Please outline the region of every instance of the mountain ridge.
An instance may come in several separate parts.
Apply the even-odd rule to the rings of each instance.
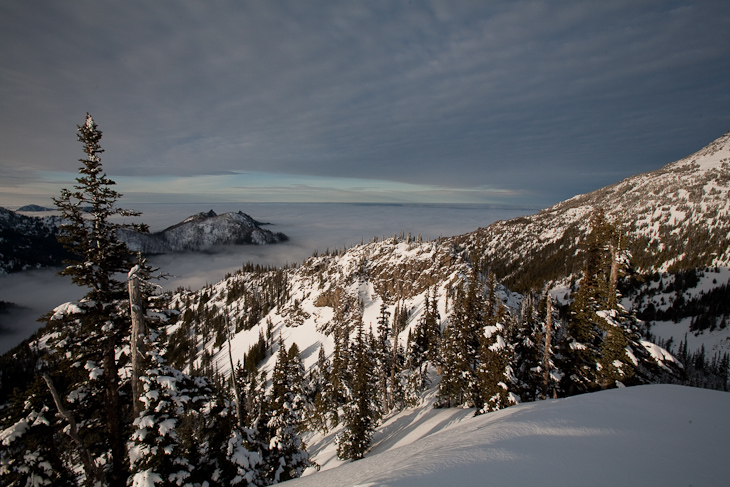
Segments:
[[[454,238],[455,242],[482,252],[491,269],[512,289],[526,291],[541,281],[554,280],[576,274],[581,266],[577,253],[589,230],[589,215],[597,208],[603,209],[607,216],[622,226],[635,267],[643,273],[730,265],[730,248],[726,245],[730,237],[730,131],[698,151],[680,160],[670,163],[655,171],[636,175],[586,194],[577,195],[534,214],[500,222]]]
[[[598,207],[604,207],[607,215],[613,218],[645,215],[656,204],[661,210],[655,225],[645,225],[643,220],[623,223],[624,232],[630,238],[629,248],[639,261],[638,271],[651,273],[682,269],[678,264],[705,266],[727,265],[730,260],[730,250],[725,246],[717,256],[689,245],[671,247],[651,260],[645,258],[660,246],[686,241],[687,222],[706,227],[702,237],[704,245],[728,245],[725,237],[730,226],[730,203],[723,199],[730,190],[730,136],[729,132],[694,154],[652,172],[633,176],[615,184],[559,203],[534,215],[498,222],[470,233],[428,241],[402,236],[378,240],[322,255],[317,253],[296,267],[274,271],[245,269],[196,293],[179,295],[174,299],[185,310],[192,297],[205,295],[204,305],[188,306],[197,313],[211,312],[223,321],[238,323],[232,345],[235,357],[242,357],[263,333],[281,334],[287,344],[301,335],[303,350],[317,341],[331,353],[333,345],[331,333],[338,325],[361,319],[366,326],[375,324],[382,305],[393,316],[401,316],[400,340],[403,346],[409,330],[413,332],[423,316],[426,300],[432,299],[440,315],[441,327],[449,321],[457,287],[463,284],[478,263],[481,268],[495,274],[497,281],[497,294],[504,306],[519,314],[523,294],[535,288],[540,292],[547,281],[556,286],[554,295],[566,306],[572,290],[566,279],[578,276],[583,264],[582,248],[590,230],[589,215]],[[229,368],[228,353],[214,345],[225,340],[219,337],[201,344],[215,367],[224,372]],[[692,201],[684,219],[679,217],[678,207],[688,204],[689,191],[681,192],[684,187],[709,186],[709,190],[696,192],[702,198]],[[284,283],[285,290],[262,307],[260,300],[271,286],[270,278]],[[637,193],[654,192],[644,205],[633,207]],[[315,356],[304,360],[308,367],[313,366]],[[298,330],[306,330],[313,335],[305,338]],[[704,218],[708,209],[715,219]],[[175,324],[170,333],[182,328]]]

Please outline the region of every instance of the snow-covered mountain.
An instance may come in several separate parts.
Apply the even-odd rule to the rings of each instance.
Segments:
[[[0,208],[0,274],[15,272],[49,266],[60,265],[62,260],[69,257],[57,240],[59,218],[51,216],[45,217],[36,217],[26,216],[4,208]]]
[[[455,243],[467,246],[483,253],[491,268],[504,283],[514,290],[523,291],[550,279],[558,279],[578,272],[581,264],[577,250],[589,231],[590,215],[596,208],[602,208],[609,217],[620,224],[626,237],[634,266],[641,272],[669,271],[702,267],[726,267],[730,264],[730,143],[730,131],[696,153],[651,172],[630,177],[620,182],[584,195],[579,195],[530,216],[495,223],[487,227],[454,239]]]
[[[286,241],[288,237],[284,233],[275,232],[262,228],[262,224],[243,212],[231,212],[218,215],[212,210],[194,215],[177,224],[152,234],[142,234],[127,230],[120,230],[119,236],[132,250],[152,254],[191,251],[207,251],[221,245],[255,244],[259,245]],[[59,265],[70,256],[57,241],[58,230],[61,220],[59,216],[47,216],[41,217],[29,216],[0,207],[0,274]],[[23,211],[42,211],[31,209],[27,209]]]
[[[274,233],[261,227],[262,223],[258,222],[243,212],[231,212],[218,215],[212,210],[188,217],[183,221],[158,232],[150,234],[141,234],[129,231],[123,231],[119,232],[120,239],[126,242],[131,250],[151,254],[191,251],[204,251],[220,245],[265,244],[280,242],[288,239],[283,233]]]
[[[683,266],[718,266],[697,289],[685,287],[663,302],[656,295],[656,309],[668,309],[678,294],[688,299],[724,284],[727,275],[720,268],[730,264],[730,198],[730,134],[725,135],[701,151],[652,173],[640,175],[586,195],[577,196],[535,215],[494,224],[469,234],[430,241],[400,235],[313,257],[298,266],[278,270],[249,268],[196,292],[177,294],[173,303],[188,316],[169,329],[170,336],[187,339],[187,350],[197,350],[196,355],[180,359],[179,364],[194,361],[224,373],[230,368],[224,323],[230,323],[235,334],[231,342],[233,360],[242,359],[263,335],[282,338],[287,346],[295,341],[301,349],[305,367],[310,368],[316,363],[316,352],[322,344],[329,355],[334,349],[334,330],[341,326],[351,333],[357,320],[374,329],[383,309],[400,322],[398,343],[405,347],[406,341],[424,315],[427,299],[436,305],[442,327],[447,326],[452,316],[456,291],[480,260],[480,267],[494,272],[499,280],[496,293],[505,308],[516,316],[522,312],[523,295],[514,292],[512,288],[529,289],[528,281],[540,289],[546,281],[578,276],[583,257],[579,249],[590,230],[588,215],[598,206],[611,218],[620,219],[636,265],[643,272],[674,271]],[[707,352],[730,350],[727,327],[704,335],[712,344]],[[672,337],[675,347],[689,330],[689,317],[680,329],[659,334],[662,341]],[[625,306],[638,313],[648,302],[625,297]],[[565,287],[557,286],[552,294],[560,301],[570,295],[570,288],[565,280]],[[695,350],[705,343],[703,338],[692,342]],[[262,366],[271,371],[273,355]],[[673,274],[665,274],[665,282],[676,280]]]
[[[693,155],[653,172],[636,176],[589,194],[577,196],[534,215],[496,223],[469,234],[426,242],[402,235],[353,247],[342,253],[314,256],[298,267],[283,271],[287,297],[280,297],[258,316],[260,328],[267,318],[288,341],[305,334],[307,341],[299,344],[302,350],[319,342],[331,345],[329,333],[333,320],[347,321],[346,315],[361,314],[364,325],[374,325],[383,302],[392,316],[400,309],[405,309],[407,327],[401,330],[403,340],[422,315],[427,291],[435,297],[443,325],[448,321],[455,288],[468,273],[478,258],[504,283],[499,289],[505,305],[518,309],[521,297],[507,288],[525,289],[532,280],[539,288],[548,279],[559,279],[578,274],[583,261],[579,249],[590,230],[589,215],[599,206],[610,217],[620,221],[636,266],[644,272],[673,270],[682,267],[729,266],[730,260],[730,132]],[[269,278],[262,274],[242,272],[203,290],[207,297],[207,306],[235,321],[246,320],[253,326],[251,295],[236,295],[231,289],[262,289]],[[254,327],[235,338],[234,343],[239,357],[257,340],[260,329]],[[222,355],[220,367],[225,370],[227,358]],[[211,347],[208,351],[214,357],[218,351]],[[294,332],[295,327],[302,327],[306,332]]]
[[[356,246],[344,252],[313,256],[299,266],[286,269],[246,269],[199,291],[182,293],[175,296],[173,306],[191,310],[189,323],[184,321],[167,332],[173,335],[180,329],[187,334],[189,326],[201,331],[201,321],[194,316],[205,315],[235,324],[238,333],[232,340],[233,357],[240,359],[259,338],[260,333],[283,337],[286,344],[296,342],[303,351],[305,367],[314,365],[319,344],[324,344],[327,354],[334,349],[334,328],[344,326],[351,332],[357,319],[361,319],[366,326],[375,326],[383,303],[392,316],[400,313],[406,326],[400,329],[400,339],[403,346],[409,332],[421,317],[427,292],[435,298],[441,318],[446,321],[452,310],[450,306],[455,286],[461,283],[470,270],[470,265],[448,239],[422,243],[394,238]],[[207,333],[209,340],[203,340],[200,351],[206,350],[218,370],[226,371],[230,368],[227,350],[218,334],[226,331],[221,329]],[[504,304],[519,307],[519,297],[501,286],[499,294]]]

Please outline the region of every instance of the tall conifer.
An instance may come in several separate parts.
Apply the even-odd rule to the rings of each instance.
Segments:
[[[357,335],[354,343],[352,360],[350,362],[352,369],[350,374],[351,380],[348,400],[344,406],[344,429],[336,439],[338,456],[342,459],[356,460],[362,458],[370,448],[373,434],[379,419],[379,415],[375,392],[377,384],[377,380],[373,372],[373,355],[363,328],[361,320],[357,328]]]
[[[85,353],[96,350],[101,355],[95,359],[87,355],[87,359],[101,366],[104,395],[103,402],[103,420],[106,426],[105,442],[108,446],[111,459],[108,481],[113,486],[123,486],[128,473],[124,437],[124,413],[120,402],[117,355],[116,348],[129,330],[129,323],[119,309],[120,303],[126,296],[125,282],[118,279],[117,275],[126,275],[134,264],[134,256],[117,237],[118,228],[129,227],[138,230],[146,230],[144,226],[123,224],[112,221],[113,216],[136,216],[140,213],[118,208],[115,202],[122,196],[111,187],[115,184],[103,171],[100,154],[104,152],[100,145],[102,134],[91,116],[87,113],[85,124],[78,126],[78,139],[83,145],[84,158],[73,190],[63,189],[54,202],[62,216],[60,242],[76,257],[68,262],[61,274],[70,276],[75,284],[89,289],[86,295],[85,314],[76,322],[84,329],[71,334],[84,343]],[[66,352],[73,347],[74,340],[68,339]],[[98,346],[89,345],[88,339],[97,340]]]

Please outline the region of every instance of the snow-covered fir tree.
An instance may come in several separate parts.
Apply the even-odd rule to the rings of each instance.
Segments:
[[[353,343],[350,378],[347,401],[343,407],[343,417],[344,429],[336,438],[338,458],[356,460],[362,458],[371,446],[372,436],[380,417],[376,394],[377,384],[377,378],[373,371],[374,361],[373,353],[371,349],[361,321],[357,325],[356,339]]]
[[[320,345],[317,363],[310,371],[309,378],[309,387],[308,387],[310,399],[306,422],[313,429],[324,433],[329,430],[328,421],[330,406],[327,402],[326,390],[328,386],[328,380],[331,366],[325,352],[324,345]]]
[[[269,404],[270,413],[268,425],[271,436],[267,453],[264,460],[267,471],[266,476],[270,479],[272,484],[299,477],[310,464],[309,457],[300,435],[301,424],[304,418],[306,403],[303,386],[303,369],[297,345],[293,343],[288,353],[280,337],[277,359],[272,376],[271,397]]]
[[[484,297],[479,291],[478,272],[474,270],[468,281],[466,289],[460,287],[457,291],[453,314],[450,323],[444,332],[441,349],[443,368],[442,380],[439,384],[439,405],[448,407],[455,406],[479,407],[482,395],[477,374],[479,349],[485,325],[484,320],[485,306]]]
[[[570,319],[568,325],[568,341],[566,349],[567,360],[566,369],[567,391],[571,394],[588,391],[596,388],[598,384],[597,369],[596,365],[601,354],[602,333],[598,324],[600,320],[596,312],[609,307],[609,286],[610,258],[606,249],[607,242],[612,239],[612,231],[603,212],[599,210],[593,213],[591,222],[592,230],[588,237],[584,252],[584,264],[581,281],[570,308]]]
[[[204,379],[200,378],[196,380],[171,367],[165,366],[164,359],[153,351],[150,355],[152,363],[142,378],[144,388],[141,399],[145,407],[140,416],[133,421],[135,429],[131,437],[129,453],[132,487],[145,487],[151,485],[178,485],[191,484],[191,477],[204,466],[197,464],[201,460],[192,436],[193,424],[183,424],[193,422],[192,413],[193,409],[202,409],[202,401],[210,401],[210,392]]]
[[[127,476],[126,454],[123,436],[123,413],[120,401],[117,357],[115,352],[122,336],[126,335],[128,323],[121,319],[117,309],[117,302],[125,297],[125,283],[117,278],[118,273],[125,275],[133,265],[133,255],[122,241],[117,240],[117,231],[123,227],[146,231],[146,227],[119,223],[113,220],[113,216],[138,216],[137,212],[121,209],[116,206],[116,202],[121,195],[112,188],[115,183],[104,173],[99,155],[104,152],[100,145],[102,134],[91,116],[87,114],[85,124],[78,126],[78,139],[82,144],[86,157],[81,159],[80,175],[73,190],[63,189],[54,202],[61,212],[63,220],[60,240],[69,251],[78,258],[69,262],[61,274],[70,276],[75,284],[89,288],[85,302],[84,325],[90,331],[93,327],[101,331],[98,337],[98,349],[102,351],[101,359],[90,361],[92,367],[99,367],[103,372],[101,378],[105,396],[102,404],[109,458],[108,482],[112,485],[123,485]]]
[[[513,344],[508,340],[504,314],[496,312],[487,316],[483,334],[480,336],[479,359],[476,372],[479,383],[479,400],[477,413],[481,413],[498,410],[519,402],[518,396],[513,392],[517,381],[513,371],[514,351]]]
[[[26,397],[17,397],[3,409],[2,424],[8,425],[0,431],[0,478],[5,486],[64,486],[79,485],[79,476],[68,470],[66,465],[78,457],[78,448],[83,445],[76,445],[76,450],[71,444],[74,440],[60,432],[58,424],[62,420],[54,415],[53,402],[45,383],[39,378],[31,385]],[[85,474],[91,469],[87,468],[82,474],[87,480],[86,485],[92,485],[94,477]]]
[[[345,329],[341,328],[337,328],[334,332],[334,348],[327,384],[323,390],[322,397],[322,402],[326,410],[326,421],[329,427],[334,427],[340,423],[340,415],[339,410],[347,401],[348,368],[349,358],[349,341]]]
[[[378,384],[378,394],[381,407],[383,411],[393,407],[393,379],[394,375],[393,364],[393,353],[390,338],[391,333],[390,314],[384,300],[381,304],[377,324],[378,335],[372,346],[374,352],[376,372]]]
[[[516,382],[515,389],[522,402],[534,401],[540,397],[542,387],[543,371],[542,359],[544,355],[545,332],[544,320],[540,320],[539,309],[539,296],[531,293],[524,296],[519,316],[513,319],[509,331],[508,342],[512,344],[514,356],[512,360]]]

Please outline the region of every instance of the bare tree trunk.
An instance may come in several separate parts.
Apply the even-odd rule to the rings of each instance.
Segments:
[[[130,342],[131,354],[132,376],[131,381],[132,391],[133,417],[138,417],[142,411],[142,404],[140,400],[142,389],[140,378],[142,374],[143,362],[143,356],[145,352],[145,347],[143,339],[145,326],[140,289],[140,282],[137,272],[140,268],[136,266],[129,272],[128,288],[129,294],[131,323],[132,325]]]
[[[86,476],[86,484],[92,486],[101,480],[101,472],[88,449],[83,442],[78,433],[77,425],[74,417],[64,406],[62,401],[49,375],[43,373],[43,378],[46,383],[58,410],[60,415],[69,423],[69,428],[67,432],[69,436],[78,447]]]
[[[388,401],[388,409],[392,410],[394,406],[394,396],[396,380],[397,357],[399,329],[397,320],[394,316],[393,325],[393,353],[391,366],[390,381],[390,391]]]
[[[244,425],[244,421],[242,405],[240,388],[237,380],[235,368],[232,356],[230,334],[230,329],[227,330],[228,352],[231,371],[231,380],[236,403],[236,412],[239,428],[243,429]]]
[[[608,297],[610,306],[614,306],[616,304],[617,294],[617,284],[619,276],[619,265],[620,267],[618,256],[621,244],[621,236],[619,235],[616,244],[610,242],[611,264],[610,272],[609,293]]]
[[[550,382],[550,371],[551,367],[550,362],[551,347],[552,327],[552,299],[550,293],[549,285],[546,294],[546,307],[545,342],[543,358],[543,394],[546,398],[549,394]]]

